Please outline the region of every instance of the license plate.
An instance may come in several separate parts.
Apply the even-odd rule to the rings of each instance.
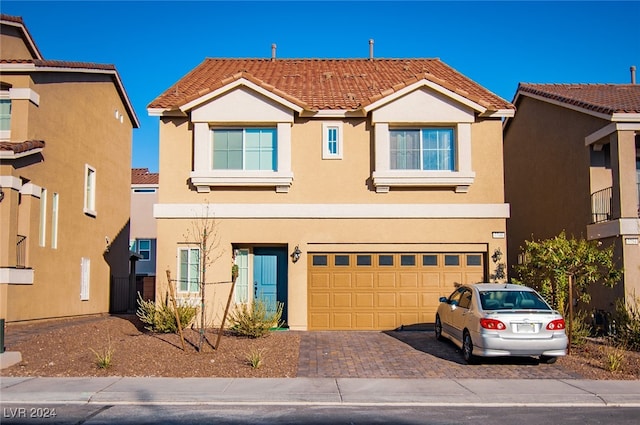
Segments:
[[[528,323],[525,323],[521,324],[517,324],[516,327],[516,331],[519,333],[531,333],[535,332],[535,328],[534,324]]]

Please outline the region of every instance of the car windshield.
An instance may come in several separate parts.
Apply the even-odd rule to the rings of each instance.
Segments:
[[[524,309],[547,310],[551,310],[549,306],[542,299],[537,293],[529,291],[499,290],[493,290],[489,291],[480,291],[480,297],[481,305],[483,310],[520,310]]]

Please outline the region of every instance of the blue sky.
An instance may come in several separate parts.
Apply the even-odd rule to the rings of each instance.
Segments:
[[[363,58],[369,55],[369,39],[375,39],[374,56],[381,58],[437,57],[510,102],[519,82],[546,83],[629,83],[631,64],[640,67],[640,1],[600,2],[452,1],[446,2],[424,1],[393,2],[377,1],[234,1],[57,1],[1,0],[1,13],[22,17],[45,59],[115,64],[142,126],[134,131],[132,166],[158,171],[158,117],[148,117],[146,105],[207,57],[271,57],[271,43],[277,44],[277,56],[281,58]]]

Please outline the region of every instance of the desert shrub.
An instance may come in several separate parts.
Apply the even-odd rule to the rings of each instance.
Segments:
[[[279,326],[283,310],[283,303],[277,301],[276,310],[273,312],[269,312],[266,305],[263,300],[258,299],[251,304],[242,304],[236,305],[235,309],[229,314],[230,328],[238,334],[252,338],[262,337],[268,335],[271,329]]]
[[[587,321],[587,313],[583,311],[579,311],[574,314],[572,322],[571,343],[572,347],[583,347],[587,343],[587,339],[591,333],[591,325]],[[567,324],[567,333],[568,331],[568,318],[566,318]]]
[[[263,365],[264,359],[263,360],[264,349],[252,349],[246,356],[247,363],[254,369],[258,369],[259,368]]]
[[[631,301],[627,303],[622,299],[617,300],[616,305],[616,332],[615,337],[618,343],[632,350],[640,351],[640,299],[634,296],[635,297],[631,297]]]
[[[166,299],[162,302],[158,304],[152,301],[145,301],[139,294],[138,301],[138,307],[136,314],[141,321],[146,324],[145,328],[153,332],[162,333],[174,333],[178,331],[175,313],[173,307],[169,305]],[[177,306],[178,313],[182,327],[185,328],[189,326],[197,315],[198,309],[194,306],[184,304]]]
[[[112,364],[113,356],[116,350],[112,347],[110,337],[108,337],[108,342],[106,347],[99,351],[97,351],[92,348],[89,349],[94,353],[95,357],[95,362],[98,367],[102,369],[108,369]]]

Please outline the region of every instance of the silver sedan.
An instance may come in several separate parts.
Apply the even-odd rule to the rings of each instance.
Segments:
[[[435,334],[438,339],[447,338],[461,348],[465,360],[469,363],[477,362],[477,356],[491,357],[500,356],[538,356],[543,363],[554,363],[558,356],[565,356],[568,341],[565,331],[565,322],[561,314],[550,307],[534,289],[525,286],[510,284],[483,284],[460,285],[449,297],[441,297],[435,320]]]

